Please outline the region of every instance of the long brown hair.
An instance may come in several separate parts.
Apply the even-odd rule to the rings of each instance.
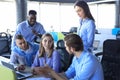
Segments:
[[[54,41],[53,37],[52,36],[50,33],[44,33],[46,34],[42,35],[40,43],[39,56],[40,57],[44,57],[45,50],[43,46],[42,42],[45,37],[49,37]],[[51,57],[52,53],[53,53],[54,47],[54,42],[53,43],[53,44],[52,44],[50,52],[47,57]]]
[[[77,0],[74,5],[74,8],[77,6],[81,7],[84,11],[86,16],[87,17],[93,20],[94,22],[95,20],[92,15],[89,8],[88,4],[84,1]]]

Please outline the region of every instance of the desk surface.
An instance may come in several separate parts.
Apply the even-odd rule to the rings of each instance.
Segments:
[[[96,49],[98,50],[93,50],[93,53],[94,55],[103,51],[102,49]]]
[[[34,76],[30,77],[23,80],[53,80],[51,78],[47,78],[39,76]],[[0,63],[1,65],[1,61],[4,61],[9,63],[10,61],[11,60],[2,56],[0,56]],[[32,71],[30,67],[26,67],[25,72],[32,72]]]
[[[0,65],[2,60],[3,61],[10,63],[8,62],[11,60],[2,56],[0,56]]]

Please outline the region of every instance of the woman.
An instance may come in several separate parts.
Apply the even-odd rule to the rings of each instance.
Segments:
[[[67,70],[68,71],[62,72],[64,73],[59,73],[59,74],[55,72],[55,71],[48,67],[49,66],[44,67],[44,69],[39,69],[39,71],[43,71],[44,72],[49,73],[49,75],[53,78],[55,78],[55,80],[104,80],[103,74],[103,70],[101,64],[94,55],[93,55],[89,52],[88,51],[84,51],[83,43],[81,38],[76,34],[68,34],[70,35],[66,35],[64,39],[65,43],[66,50],[67,50],[69,54],[73,54],[74,56],[73,61],[72,59],[72,64],[70,66]]]
[[[77,34],[82,38],[84,46],[84,49],[91,52],[93,47],[93,43],[95,34],[95,26],[96,28],[94,21],[95,21],[90,11],[88,4],[84,1],[77,1],[74,6],[74,8],[80,18],[80,25],[77,30]]]
[[[48,33],[47,33],[43,35],[40,42],[40,48],[38,52],[32,65],[33,71],[33,73],[38,74],[45,74],[40,72],[39,73],[39,69],[45,66],[46,65],[47,65],[54,70],[56,71],[54,72],[59,72],[60,68],[60,58],[59,53],[55,50],[54,49],[54,41],[52,36]]]

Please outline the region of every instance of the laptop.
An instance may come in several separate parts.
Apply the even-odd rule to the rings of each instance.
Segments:
[[[97,50],[99,46],[100,42],[100,40],[94,40],[93,45],[93,50]]]
[[[3,61],[1,61],[2,65],[12,70],[16,73],[17,79],[20,79],[18,80],[22,79],[27,78],[33,75],[31,72],[27,72],[23,71],[24,72],[19,71],[21,72],[15,70],[14,65],[11,64]]]

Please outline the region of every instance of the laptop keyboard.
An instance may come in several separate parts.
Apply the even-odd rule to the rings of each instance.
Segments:
[[[18,78],[24,77],[24,75],[17,73],[16,74]]]

